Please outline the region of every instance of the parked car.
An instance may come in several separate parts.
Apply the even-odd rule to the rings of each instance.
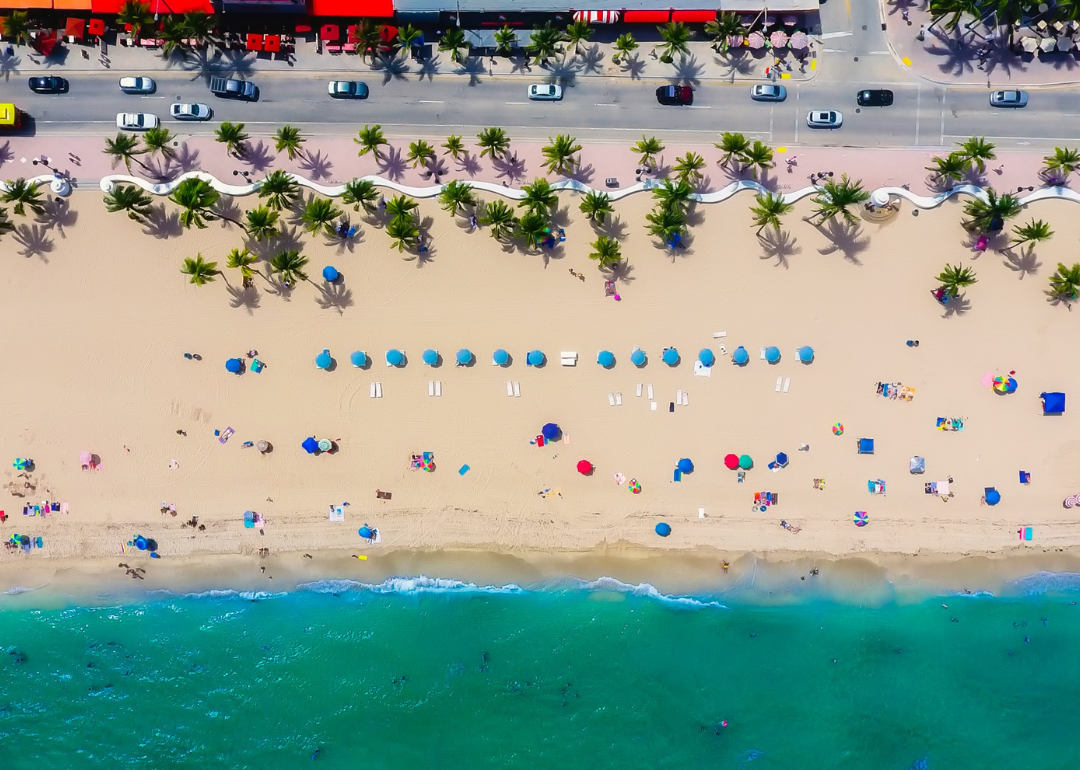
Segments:
[[[212,111],[207,105],[200,103],[173,103],[170,107],[170,113],[173,119],[178,120],[203,121],[211,119]]]
[[[659,103],[665,105],[690,105],[693,101],[693,89],[688,86],[667,85],[656,88],[656,97]]]
[[[30,77],[28,81],[28,86],[33,92],[41,94],[51,94],[64,93],[69,90],[69,82],[64,78],[56,76],[44,76],[42,77]]]
[[[210,77],[209,90],[217,96],[225,98],[234,98],[247,101],[254,101],[258,99],[259,89],[251,82],[232,78]]]
[[[842,125],[843,117],[841,113],[837,111],[810,111],[807,116],[807,125],[811,128],[838,128]]]
[[[539,100],[552,101],[561,100],[563,95],[563,90],[561,86],[556,84],[530,84],[528,88],[528,98],[531,100]]]
[[[120,78],[119,83],[120,90],[129,94],[150,94],[155,92],[156,88],[156,83],[152,78],[141,76],[129,76]]]
[[[365,83],[357,81],[330,81],[328,85],[328,92],[331,97],[338,98],[347,98],[366,99],[369,95],[369,91],[368,87]]]
[[[857,93],[857,104],[860,106],[885,107],[893,104],[894,96],[892,90],[880,89],[874,90],[862,90]]]
[[[773,84],[761,84],[752,86],[750,93],[752,99],[756,101],[781,102],[785,100],[787,95],[786,89],[783,85]]]
[[[1026,106],[1028,102],[1028,96],[1025,91],[1013,90],[1000,90],[992,92],[989,97],[990,105],[994,107],[1011,108],[1021,108]]]
[[[146,113],[118,113],[116,117],[116,124],[118,128],[133,131],[140,131],[158,127],[159,122],[157,116]]]

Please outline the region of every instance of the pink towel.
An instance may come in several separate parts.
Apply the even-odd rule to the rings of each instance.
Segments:
[[[994,373],[988,370],[984,375],[981,381],[982,387],[992,387],[994,379]]]

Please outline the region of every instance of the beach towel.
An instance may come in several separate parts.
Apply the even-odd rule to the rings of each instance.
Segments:
[[[345,519],[344,510],[344,506],[330,506],[329,515],[329,520],[333,522],[343,522]]]
[[[227,427],[222,433],[218,439],[220,444],[225,444],[231,436],[236,431],[231,427]]]

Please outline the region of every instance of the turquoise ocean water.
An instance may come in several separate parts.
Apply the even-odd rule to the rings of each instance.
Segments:
[[[725,599],[662,596],[648,586],[569,582],[538,588],[479,588],[447,580],[397,579],[375,586],[325,580],[282,595],[214,592],[187,596],[153,593],[81,608],[36,600],[33,594],[0,596],[0,768],[361,768],[867,768],[1077,768],[1080,762],[1080,576],[1041,575],[1011,585],[1007,596],[956,596],[866,609],[809,599],[777,607]]]

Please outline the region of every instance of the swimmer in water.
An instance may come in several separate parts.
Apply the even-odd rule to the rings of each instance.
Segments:
[[[317,747],[316,748],[312,755],[311,756],[311,760],[316,760],[320,754],[321,748]]]

